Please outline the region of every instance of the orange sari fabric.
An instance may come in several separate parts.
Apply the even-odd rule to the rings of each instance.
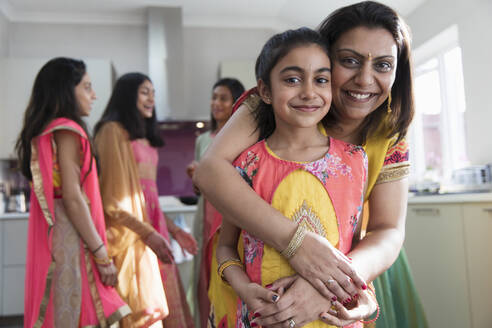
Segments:
[[[151,233],[155,231],[147,217],[144,198],[140,184],[138,172],[128,134],[118,122],[107,122],[100,130],[96,136],[95,141],[100,170],[100,182],[101,192],[108,231],[109,252],[118,269],[118,291],[121,296],[129,305],[133,312],[132,316],[125,319],[122,324],[123,327],[158,327],[162,325],[160,321],[169,314],[168,306],[159,270],[158,260],[152,250],[145,245],[143,241]]]

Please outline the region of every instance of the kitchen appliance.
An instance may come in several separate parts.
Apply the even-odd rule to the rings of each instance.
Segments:
[[[455,170],[452,174],[452,181],[454,184],[471,185],[478,185],[489,184],[492,182],[490,169],[490,165],[475,165]]]
[[[486,165],[475,165],[457,169],[452,172],[451,183],[446,185],[443,189],[447,193],[476,192],[487,192],[492,191],[492,174],[491,170],[492,164]]]

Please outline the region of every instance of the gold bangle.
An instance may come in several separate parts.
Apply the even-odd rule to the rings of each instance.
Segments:
[[[223,275],[224,270],[233,265],[239,266],[244,269],[243,263],[238,259],[229,259],[224,261],[219,265],[219,266],[217,271],[219,276],[222,280],[223,282],[228,283]]]
[[[290,259],[294,256],[301,245],[305,236],[308,232],[306,227],[304,225],[300,224],[299,224],[297,229],[293,236],[288,245],[281,253],[286,259]]]
[[[101,259],[94,256],[93,255],[93,259],[96,264],[107,266],[113,263],[112,259],[111,259],[108,257]]]

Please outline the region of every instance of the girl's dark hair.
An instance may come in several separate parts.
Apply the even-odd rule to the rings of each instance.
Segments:
[[[276,64],[292,50],[302,46],[317,45],[329,56],[329,49],[327,40],[321,36],[318,32],[306,27],[302,27],[294,30],[288,30],[282,33],[277,34],[271,37],[264,45],[256,61],[255,70],[256,80],[262,80],[268,88],[271,88],[270,74]],[[267,138],[274,132],[276,125],[272,105],[261,101],[258,107],[254,110],[253,114],[257,124],[257,130],[259,130],[259,140]],[[322,121],[326,121],[326,115]]]
[[[233,104],[238,99],[245,90],[245,89],[241,82],[238,80],[234,78],[222,78],[217,81],[213,86],[212,90],[219,86],[223,86],[228,88],[231,93],[233,100]],[[217,122],[211,113],[211,130],[214,131],[217,129]]]
[[[86,72],[86,66],[83,61],[69,58],[60,57],[52,59],[45,64],[38,73],[35,79],[32,90],[30,99],[24,114],[23,125],[15,146],[19,162],[21,172],[28,180],[32,180],[32,174],[30,169],[31,151],[31,140],[41,134],[46,126],[54,119],[63,117],[72,120],[81,126],[88,136],[86,124],[81,118],[79,105],[76,99],[74,89],[81,81]]]
[[[113,121],[120,123],[129,134],[130,140],[142,138],[146,138],[153,147],[160,147],[165,144],[159,133],[154,107],[152,118],[143,118],[137,108],[138,90],[141,85],[146,81],[151,81],[149,77],[141,73],[136,72],[125,74],[118,79],[116,83],[109,101],[101,118],[94,128],[94,136],[105,123]]]
[[[390,7],[374,1],[365,1],[337,9],[318,26],[319,31],[328,41],[332,46],[346,32],[357,27],[382,28],[391,33],[397,45],[398,53],[396,75],[391,91],[391,114],[387,115],[387,100],[379,108],[366,117],[361,127],[363,143],[371,134],[375,132],[388,115],[386,131],[388,131],[387,137],[399,136],[396,143],[405,136],[414,114],[413,77],[411,59],[410,36],[409,29],[401,17]],[[333,105],[327,116],[329,120],[327,126],[336,126],[338,119],[338,110]]]

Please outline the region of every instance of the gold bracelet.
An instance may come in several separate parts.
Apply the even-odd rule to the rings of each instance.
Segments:
[[[94,256],[93,255],[93,259],[96,263],[97,264],[105,266],[107,266],[113,263],[112,259],[111,259],[108,257],[107,257],[103,259],[98,258]]]
[[[297,229],[293,236],[288,245],[281,253],[286,259],[290,259],[294,256],[301,245],[304,238],[307,233],[307,229],[304,225],[300,224],[299,224]]]
[[[242,262],[238,259],[230,259],[223,261],[219,266],[217,271],[219,276],[222,280],[223,282],[228,284],[228,283],[223,275],[224,270],[231,266],[235,265],[239,266],[244,269],[244,266]]]

